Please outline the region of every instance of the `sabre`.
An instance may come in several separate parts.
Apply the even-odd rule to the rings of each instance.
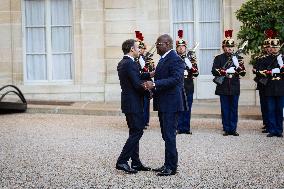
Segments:
[[[153,48],[157,45],[155,44],[153,44],[148,52],[146,52],[145,59],[147,60],[153,56],[156,50],[156,49]],[[152,53],[151,51],[154,49],[154,50]]]
[[[196,41],[195,46],[192,50],[194,53],[199,45],[199,42],[197,42]]]
[[[152,52],[151,51],[156,45],[157,44],[153,44],[148,52]]]
[[[238,50],[234,53],[232,53],[232,55],[228,60],[223,67],[225,69],[231,65],[232,61],[232,57],[235,56],[236,56],[242,53],[246,45],[247,47],[248,43],[248,40],[244,41],[244,42]]]
[[[188,59],[189,58],[194,54],[196,50],[199,45],[199,42],[196,42],[194,48],[190,49],[187,54]]]
[[[244,42],[238,50],[234,53],[233,52],[233,56],[239,55],[239,54],[243,52],[244,48],[248,45],[248,40],[244,41]]]

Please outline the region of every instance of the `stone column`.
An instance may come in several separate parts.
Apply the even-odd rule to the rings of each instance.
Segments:
[[[12,31],[11,33],[12,28],[11,23],[12,19],[11,14],[11,4],[10,0],[2,0],[0,4],[0,56],[0,84],[2,85],[11,84],[13,81],[13,77],[12,72],[13,74],[12,55]]]
[[[80,83],[81,87],[81,99],[100,101],[104,101],[104,94],[105,72],[104,48],[105,44],[104,35],[104,11],[103,0],[83,0],[79,1],[77,0],[75,9],[76,13],[76,18],[75,23],[76,27],[75,34],[75,54],[76,60],[75,65],[78,69],[76,71],[76,76],[75,78],[77,83]]]

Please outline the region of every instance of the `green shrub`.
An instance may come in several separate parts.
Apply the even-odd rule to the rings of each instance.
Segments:
[[[236,11],[236,16],[239,21],[243,23],[237,36],[241,41],[248,40],[248,45],[246,49],[245,48],[245,53],[250,53],[252,58],[250,63],[255,63],[255,57],[260,55],[262,51],[261,47],[265,38],[264,31],[270,28],[276,30],[278,34],[279,39],[283,42],[284,36],[284,0],[248,0],[247,2],[243,3],[240,9]]]

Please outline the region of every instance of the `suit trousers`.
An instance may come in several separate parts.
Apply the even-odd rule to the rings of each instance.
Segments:
[[[262,116],[263,124],[264,125],[267,127],[268,127],[267,110],[267,98],[264,93],[264,90],[259,90],[259,93],[260,103]]]
[[[150,101],[149,97],[145,96],[144,97],[143,99],[144,103],[143,101],[144,107],[144,119],[145,127],[148,123],[149,125],[150,113]]]
[[[139,113],[127,113],[125,114],[127,123],[129,130],[129,136],[117,161],[118,164],[122,164],[127,163],[131,157],[132,163],[130,164],[135,165],[141,165],[141,162],[139,156],[139,141],[143,135],[144,123],[143,113]]]
[[[181,132],[186,132],[191,130],[190,128],[191,112],[193,100],[193,92],[190,92],[186,94],[188,106],[188,109],[189,107],[188,111],[185,111],[179,112],[178,119],[178,123],[177,130]]]
[[[160,124],[161,129],[162,137],[165,142],[165,161],[164,165],[165,167],[175,171],[177,170],[178,156],[178,154],[176,146],[176,129],[177,125],[178,113],[176,112],[158,112],[158,113]]]
[[[268,114],[267,113],[268,121],[268,132],[274,135],[278,135],[283,133],[283,110],[284,100],[284,96],[267,96]]]
[[[236,132],[238,119],[238,105],[239,95],[220,95],[221,110],[222,120],[223,130],[226,132],[231,133]]]

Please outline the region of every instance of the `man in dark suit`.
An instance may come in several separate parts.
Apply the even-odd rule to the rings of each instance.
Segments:
[[[144,125],[143,110],[143,98],[145,91],[142,85],[143,79],[147,79],[154,75],[152,73],[148,73],[140,74],[139,70],[138,65],[133,59],[139,57],[139,51],[138,42],[133,39],[129,39],[122,43],[122,48],[124,55],[123,59],[119,63],[117,67],[118,74],[122,91],[121,94],[121,108],[126,117],[127,124],[129,129],[129,136],[117,161],[116,165],[116,169],[124,171],[128,173],[136,173],[139,171],[150,171],[151,169],[143,165],[140,160],[139,155],[139,141],[143,134]],[[131,159],[131,168],[128,163],[129,159]]]
[[[173,40],[169,35],[165,34],[160,36],[157,40],[156,44],[157,52],[161,57],[161,58],[156,68],[154,82],[148,81],[144,83],[144,87],[148,89],[153,89],[154,95],[153,101],[154,107],[154,111],[158,111],[159,120],[161,129],[162,137],[165,142],[165,162],[163,166],[159,168],[153,170],[159,172],[157,176],[167,176],[176,174],[177,168],[178,158],[178,154],[176,146],[176,132],[178,113],[179,112],[184,110],[185,98],[183,88],[183,83],[184,65],[183,61],[176,53],[173,49]]]

